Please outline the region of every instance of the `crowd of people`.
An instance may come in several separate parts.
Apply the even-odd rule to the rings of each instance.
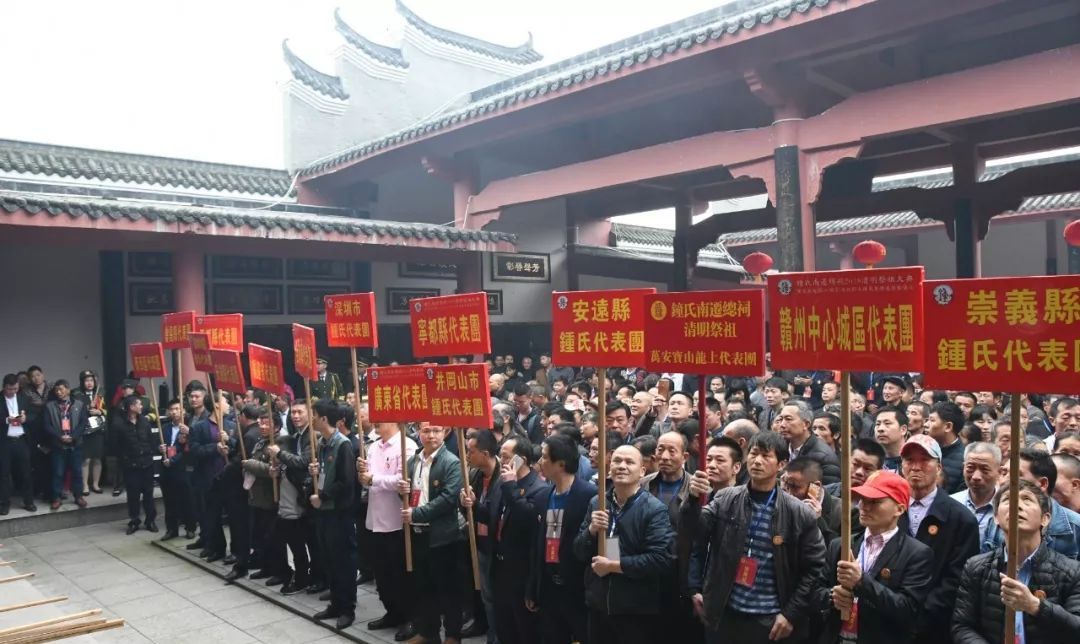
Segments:
[[[6,506],[16,487],[30,507],[37,492],[57,507],[67,490],[78,504],[100,487],[100,462],[114,478],[122,472],[130,516],[128,531],[157,530],[153,493],[156,472],[164,498],[165,541],[183,536],[202,558],[230,566],[228,580],[248,577],[288,594],[315,593],[329,603],[315,616],[345,628],[354,621],[357,585],[373,582],[386,613],[366,628],[393,630],[395,641],[450,642],[486,634],[487,643],[648,642],[1003,642],[1006,612],[1016,614],[1015,643],[1077,642],[1080,627],[1080,401],[1069,396],[925,390],[917,374],[852,374],[851,402],[852,542],[840,544],[840,385],[833,371],[772,372],[759,379],[713,376],[705,383],[704,415],[697,412],[699,383],[695,376],[623,368],[606,371],[607,397],[600,397],[597,371],[553,366],[545,354],[534,360],[504,355],[490,358],[493,427],[458,432],[432,424],[370,423],[366,405],[321,366],[311,402],[250,390],[242,397],[219,392],[214,400],[197,380],[162,408],[163,445],[136,382],[125,382],[109,407],[98,401],[96,378],[86,371],[74,392],[62,380],[47,386],[40,368],[4,377],[7,419],[0,441],[0,499]],[[1005,575],[1011,406],[1018,405],[1025,432],[1019,458],[1018,575]],[[89,417],[107,415],[97,471],[91,461]],[[472,517],[480,591],[474,590],[467,522]],[[602,467],[607,472],[605,509],[601,511],[597,480]],[[606,427],[606,451],[600,452],[599,428]],[[46,466],[47,487],[34,473]]]

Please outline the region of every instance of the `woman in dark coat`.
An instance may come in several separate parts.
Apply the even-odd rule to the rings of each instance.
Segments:
[[[82,401],[87,405],[89,417],[87,430],[83,440],[83,475],[86,486],[83,494],[88,496],[91,492],[102,493],[100,482],[105,449],[106,421],[105,402],[99,387],[96,374],[90,370],[84,370],[79,375],[79,388],[72,391],[72,397]]]
[[[1080,640],[1080,564],[1047,547],[1042,538],[1051,516],[1050,498],[1037,486],[1027,481],[1020,481],[1018,516],[1020,566],[1016,580],[1005,576],[1006,558],[1004,547],[971,558],[965,567],[954,610],[951,629],[956,644],[985,644],[1002,642],[1006,610],[1017,611],[1016,636],[1009,635],[1008,641],[1020,644],[1074,644]],[[997,524],[1007,533],[1009,520],[1008,486],[999,491],[994,501]]]

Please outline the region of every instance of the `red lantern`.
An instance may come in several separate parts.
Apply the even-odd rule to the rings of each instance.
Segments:
[[[750,275],[760,275],[765,273],[773,267],[773,259],[767,254],[759,251],[755,251],[747,255],[743,261],[743,267]]]
[[[856,245],[853,249],[852,253],[855,260],[870,267],[872,267],[885,259],[887,252],[884,245],[876,241],[870,240],[866,240]]]
[[[1072,247],[1080,247],[1080,219],[1071,222],[1064,227],[1064,237],[1068,245]]]

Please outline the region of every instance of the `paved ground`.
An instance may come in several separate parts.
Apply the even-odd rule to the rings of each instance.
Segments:
[[[149,543],[154,536],[144,531],[125,537],[122,523],[113,522],[5,539],[0,547],[0,560],[15,561],[14,565],[0,568],[0,576],[29,572],[37,573],[34,578],[0,586],[1,605],[43,596],[68,595],[68,602],[0,614],[0,628],[99,607],[104,617],[123,617],[128,621],[126,627],[68,641],[179,643],[183,642],[225,644],[268,641],[275,644],[352,641],[241,588],[228,586],[218,577]],[[357,614],[368,619],[378,616]]]

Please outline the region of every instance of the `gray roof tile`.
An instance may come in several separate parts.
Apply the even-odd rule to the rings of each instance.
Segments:
[[[409,62],[404,58],[401,49],[391,47],[377,43],[368,39],[352,28],[340,15],[340,7],[333,12],[337,31],[352,45],[372,58],[385,64],[401,68],[409,68]]]
[[[282,42],[282,46],[285,60],[294,78],[317,92],[339,100],[346,100],[350,97],[343,87],[341,78],[319,71],[298,57],[288,46],[287,39]]]
[[[291,176],[283,170],[223,164],[18,141],[0,140],[0,171],[19,174],[143,184],[167,188],[207,190],[269,196],[285,196],[290,190]]]
[[[141,219],[171,223],[195,223],[289,230],[362,235],[385,235],[407,239],[428,240],[441,240],[449,243],[466,242],[516,243],[516,236],[507,233],[459,229],[441,225],[361,219],[291,211],[284,212],[232,207],[193,206],[185,204],[155,203],[139,201],[120,201],[104,198],[41,195],[17,192],[0,191],[0,214],[24,211],[34,216],[81,218],[137,221]]]
[[[517,47],[507,47],[435,26],[426,21],[407,7],[401,0],[396,0],[397,10],[405,19],[408,23],[430,38],[469,51],[514,64],[526,65],[542,61],[542,55],[533,48],[531,35],[526,43]]]
[[[696,48],[749,30],[845,0],[737,0],[714,9],[561,62],[522,74],[471,94],[469,104],[419,122],[407,128],[361,144],[315,161],[300,171],[301,175],[314,175],[373,154],[393,145],[425,137],[454,125],[524,103],[558,90],[563,90],[621,70]],[[461,43],[464,36],[443,31],[444,37]],[[427,26],[398,0],[399,9]]]

